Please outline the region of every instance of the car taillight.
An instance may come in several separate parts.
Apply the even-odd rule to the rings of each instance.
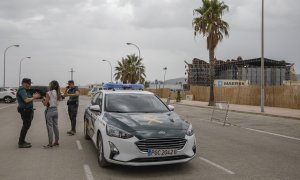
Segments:
[[[15,92],[11,92],[11,94],[16,95],[16,93]]]

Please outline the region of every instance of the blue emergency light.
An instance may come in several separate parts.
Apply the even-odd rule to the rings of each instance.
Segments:
[[[144,89],[144,85],[142,84],[124,84],[110,83],[106,83],[103,85],[103,89],[110,90],[110,89],[117,90],[115,89],[120,89],[125,90],[123,89],[134,90],[142,90]]]

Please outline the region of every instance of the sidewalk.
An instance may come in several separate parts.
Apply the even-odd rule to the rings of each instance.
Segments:
[[[241,105],[235,104],[229,104],[229,111],[236,112],[246,113],[257,114],[261,115],[279,117],[296,119],[300,120],[300,110],[294,109],[283,108],[275,107],[269,107],[265,106],[264,108],[265,112],[264,113],[260,112],[261,110],[260,106]],[[210,108],[212,109],[214,107],[208,106],[208,102],[196,101],[181,100],[181,102],[175,102],[175,100],[171,100],[170,104],[176,104],[190,106],[194,106],[204,108]],[[168,100],[166,99],[161,99],[165,102]]]

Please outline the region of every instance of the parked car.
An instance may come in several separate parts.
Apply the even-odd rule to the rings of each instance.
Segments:
[[[47,95],[45,94],[49,91],[49,87],[47,86],[31,86],[30,93],[31,91],[31,95],[32,94],[36,92],[40,94],[41,95],[40,99],[41,99]],[[63,95],[62,91],[61,93],[61,99],[64,100],[65,98]]]
[[[38,99],[41,99],[47,95],[45,94],[49,91],[49,87],[47,86],[31,86],[30,91],[31,94],[38,93],[42,96]]]
[[[86,109],[84,115],[84,134],[86,139],[91,139],[97,150],[97,154],[98,162],[101,167],[105,167],[112,163],[117,164],[136,166],[158,165],[167,164],[182,163],[187,162],[194,158],[196,153],[196,140],[192,124],[178,116],[174,111],[174,107],[166,104],[151,92],[136,90],[119,90],[114,89],[110,90],[102,90],[94,95],[89,106]]]
[[[11,103],[16,101],[16,90],[15,92],[13,88],[0,88],[0,100],[2,100],[6,103]]]

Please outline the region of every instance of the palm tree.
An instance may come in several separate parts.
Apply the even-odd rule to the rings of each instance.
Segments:
[[[222,20],[222,16],[225,11],[229,11],[229,7],[223,2],[221,2],[218,0],[202,0],[203,6],[198,8],[199,9],[194,9],[194,14],[199,15],[199,17],[195,17],[193,20],[194,34],[195,38],[198,35],[203,35],[203,37],[207,37],[207,48],[209,52],[210,72],[210,89],[209,106],[214,106],[215,102],[214,101],[214,67],[215,53],[215,49],[219,42],[223,41],[223,33],[225,36],[229,36],[228,31],[229,27],[228,23]]]
[[[128,55],[120,61],[118,61],[118,65],[119,66],[115,67],[116,73],[114,74],[115,78],[115,80],[119,80],[123,82],[124,83],[129,83],[134,84],[138,82],[139,80],[139,83],[144,83],[146,75],[145,74],[145,67],[142,63],[142,58],[140,58],[134,54],[130,55]]]

